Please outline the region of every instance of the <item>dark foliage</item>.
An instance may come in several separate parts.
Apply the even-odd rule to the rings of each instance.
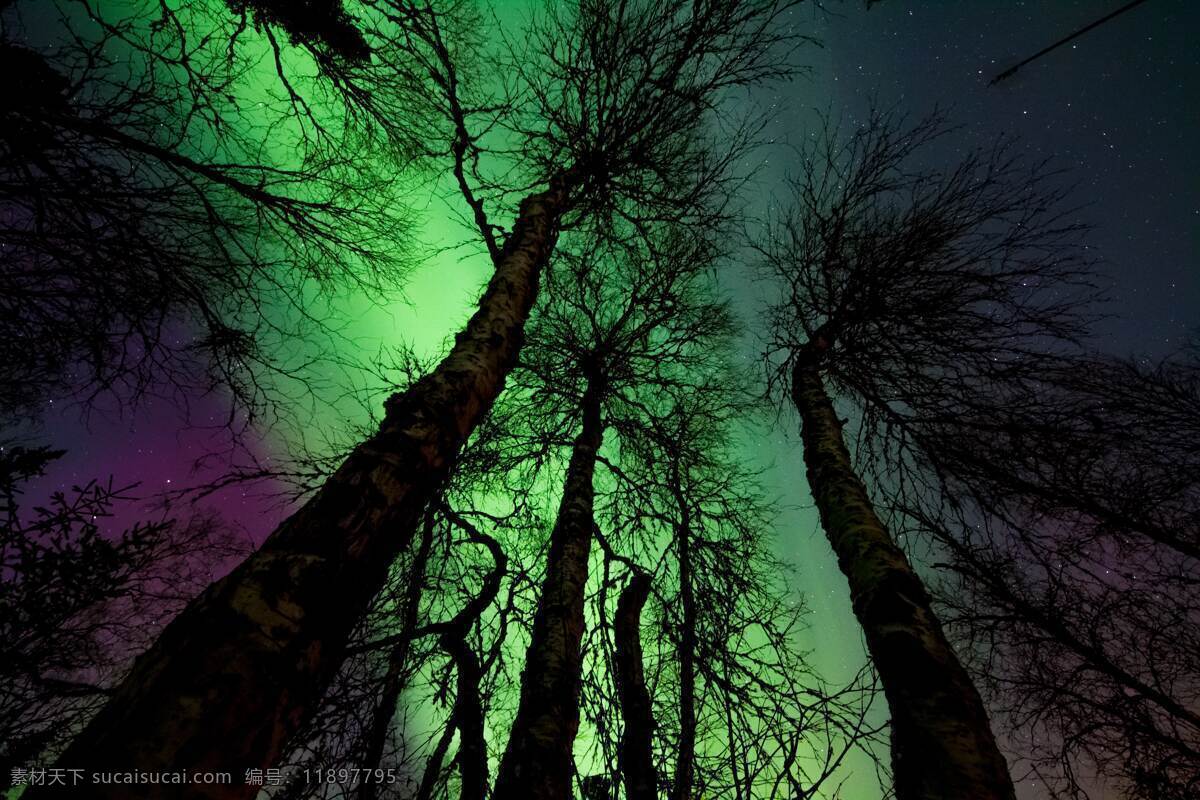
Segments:
[[[0,680],[0,759],[6,786],[14,767],[29,768],[57,749],[103,701],[112,683],[165,621],[210,580],[213,571],[245,551],[213,517],[196,518],[184,525],[170,519],[138,524],[114,536],[104,532],[102,526],[115,509],[129,504],[133,488],[94,481],[50,494],[47,504],[24,512],[18,502],[26,484],[39,477],[62,452],[39,447],[6,446],[0,449]]]
[[[246,66],[208,38],[188,39],[179,20],[168,17],[148,27],[145,17],[111,18],[89,4],[63,1],[50,44],[37,51],[25,46],[27,9],[17,3],[0,17],[0,58],[6,74],[27,76],[0,87],[0,351],[4,366],[0,412],[36,416],[49,400],[110,398],[129,403],[146,393],[166,393],[183,406],[187,397],[217,388],[230,391],[243,410],[255,411],[284,398],[284,384],[321,350],[332,331],[310,300],[335,285],[380,294],[394,288],[400,272],[401,218],[386,202],[396,182],[362,163],[372,152],[365,142],[343,137],[335,150],[293,116],[255,126],[253,109],[264,105],[244,77]],[[291,140],[301,152],[272,149],[271,139]],[[296,355],[296,340],[315,339],[305,356]],[[224,24],[201,16],[188,21],[195,26]]]
[[[370,59],[371,51],[363,34],[346,11],[342,0],[227,0],[231,9],[243,17],[249,13],[257,24],[277,25],[287,32],[292,44],[308,46],[322,59],[336,58],[351,62],[360,62]]]

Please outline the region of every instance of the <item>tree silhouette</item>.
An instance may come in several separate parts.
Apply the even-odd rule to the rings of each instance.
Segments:
[[[772,553],[768,538],[774,508],[764,500],[755,475],[741,466],[731,443],[738,426],[745,425],[754,408],[735,388],[746,381],[735,373],[714,372],[709,384],[676,395],[655,414],[645,414],[635,422],[641,432],[620,467],[622,480],[618,503],[613,503],[613,530],[624,532],[620,541],[644,563],[653,564],[658,635],[651,659],[659,757],[660,783],[669,796],[773,796],[779,793],[816,797],[850,749],[873,755],[879,728],[867,721],[875,687],[861,675],[843,686],[829,686],[808,664],[795,639],[807,613],[798,598],[778,583],[787,572]]]
[[[642,611],[651,589],[652,579],[647,573],[640,573],[633,576],[621,593],[614,619],[614,640],[616,668],[615,680],[622,716],[623,730],[617,767],[622,776],[626,796],[631,800],[652,800],[658,796],[659,778],[653,758],[653,734],[655,726],[651,699],[646,686],[640,628]]]
[[[0,279],[0,352],[8,372],[0,393],[0,408],[7,416],[37,415],[49,401],[77,398],[89,403],[105,396],[130,404],[145,393],[167,394],[177,401],[214,388],[231,392],[243,411],[262,411],[282,394],[271,380],[285,380],[296,368],[295,339],[327,333],[320,314],[305,298],[336,284],[374,295],[394,290],[404,270],[402,208],[392,205],[399,168],[371,171],[385,156],[359,137],[320,142],[310,129],[289,119],[265,120],[249,110],[267,105],[257,87],[242,76],[245,66],[205,37],[170,39],[171,26],[146,38],[134,19],[111,20],[88,4],[64,1],[52,44],[36,51],[21,42],[38,36],[40,15],[17,2],[0,16],[0,63],[6,73],[30,76],[4,85],[0,133],[0,246],[6,264]],[[262,145],[266,130],[280,145],[293,144],[294,151]]]
[[[445,505],[430,513],[412,564],[393,573],[449,570],[446,581],[419,582],[423,618],[445,603],[472,628],[447,655],[418,654],[418,642],[451,624],[411,619],[414,579],[398,580],[374,602],[371,622],[352,637],[348,665],[365,655],[409,646],[406,689],[447,709],[413,753],[390,753],[388,764],[405,764],[407,791],[423,799],[464,792],[477,797],[489,753],[502,763],[492,794],[505,791],[505,759],[521,764],[522,787],[569,793],[574,780],[586,796],[609,797],[620,775],[656,795],[662,758],[676,760],[679,727],[661,733],[653,717],[656,708],[675,718],[682,702],[693,708],[691,746],[704,752],[695,771],[712,791],[817,791],[851,747],[870,747],[877,731],[863,719],[873,691],[869,685],[826,688],[794,651],[795,627],[802,609],[777,585],[779,566],[766,552],[767,511],[740,482],[749,478],[716,457],[729,443],[705,425],[730,424],[749,408],[723,370],[729,317],[712,295],[712,244],[670,231],[654,239],[557,252],[529,329],[531,338],[503,401],[463,455]],[[377,704],[370,724],[359,723],[374,686],[395,697],[391,666],[348,694],[335,687],[359,680],[360,668],[347,666],[307,730],[293,740],[309,766],[355,759],[383,722],[409,718],[398,704]],[[478,504],[495,494],[517,505],[543,481],[563,482],[563,495],[548,538],[511,515],[484,512]],[[442,532],[454,529],[492,545],[496,567],[479,584],[460,578]],[[578,776],[571,742],[582,720],[602,743],[602,773]],[[667,651],[655,645],[650,684],[641,647],[641,609],[652,596]],[[335,789],[294,781],[285,797],[376,796],[376,787],[345,781]],[[672,665],[685,638],[694,652],[691,698],[682,698]],[[680,592],[670,584],[687,574],[704,609],[679,614]],[[506,688],[505,659],[515,654],[525,644],[521,689]],[[516,696],[508,740],[485,741],[481,727],[504,728],[507,697]],[[579,440],[585,409],[608,438]],[[682,548],[677,517],[682,496],[684,518],[694,520]],[[610,592],[630,579],[641,598],[631,611],[628,591]],[[689,462],[673,483],[668,475],[679,457]],[[634,720],[615,741],[620,716]],[[407,729],[403,738],[420,742],[424,735]],[[630,690],[642,700],[634,711]],[[567,465],[555,454],[570,451]]]
[[[1032,769],[1060,797],[1085,793],[1080,771],[1082,765],[1120,782],[1130,797],[1184,797],[1194,793],[1200,720],[1196,717],[1197,675],[1192,656],[1197,644],[1196,537],[1197,490],[1195,413],[1198,398],[1195,361],[1183,356],[1155,366],[1094,355],[1060,360],[1024,382],[995,385],[971,410],[919,429],[941,479],[893,501],[915,533],[931,535],[943,545],[952,580],[940,594],[966,652],[982,654],[971,662]],[[986,452],[1005,454],[1001,462],[980,458]]]
[[[551,15],[518,75],[524,84],[520,107],[509,103],[500,117],[520,119],[533,192],[521,199],[511,231],[499,237],[465,180],[459,180],[496,268],[477,310],[442,363],[406,391],[389,399],[379,431],[356,448],[309,502],[281,526],[253,556],[197,599],[173,622],[66,753],[63,763],[208,768],[230,763],[267,766],[278,758],[287,740],[311,714],[342,660],[346,640],[371,598],[383,586],[390,562],[411,542],[425,508],[452,469],[455,456],[491,406],[516,358],[541,271],[561,227],[582,224],[582,215],[612,210],[614,217],[633,220],[667,214],[681,219],[728,186],[725,160],[709,158],[704,126],[718,110],[719,93],[785,74],[795,33],[774,33],[771,24],[791,3],[766,1],[746,3],[581,4],[568,14]],[[467,128],[439,15],[430,7],[391,2],[375,5],[415,61],[428,69],[421,85],[453,129],[451,150],[459,174],[478,147]],[[615,58],[621,52],[637,53],[637,59]],[[544,89],[560,87],[553,98]]]
[[[0,567],[0,632],[3,636],[0,673],[6,687],[0,696],[3,779],[7,788],[15,768],[26,768],[43,753],[56,751],[105,698],[133,655],[147,644],[147,638],[208,580],[221,563],[244,555],[245,550],[215,517],[196,517],[185,523],[164,517],[152,523],[139,523],[115,536],[100,529],[113,512],[132,501],[134,486],[120,487],[95,481],[51,494],[46,504],[29,512],[21,508],[21,495],[28,481],[43,476],[47,467],[63,453],[43,448],[0,446]]]
[[[304,46],[312,52],[319,62],[330,67],[338,60],[354,63],[368,60],[372,53],[364,36],[347,13],[342,0],[304,0],[294,3],[281,2],[277,0],[227,0],[230,8],[238,14],[244,25],[248,16],[259,26],[277,25],[287,32],[292,44]]]
[[[827,535],[849,583],[853,605],[891,708],[895,786],[899,798],[939,796],[1013,797],[1012,783],[981,699],[936,618],[926,586],[883,521],[877,500],[886,489],[904,490],[908,472],[894,466],[927,444],[916,432],[923,421],[942,422],[958,410],[947,401],[1017,375],[1035,375],[1053,354],[1053,342],[1069,345],[1084,324],[1078,310],[1089,294],[1076,244],[1079,228],[1066,218],[1054,174],[1021,164],[1004,145],[971,154],[950,169],[923,171],[916,164],[920,148],[945,130],[937,116],[910,126],[893,115],[875,113],[843,142],[830,130],[802,155],[802,171],[793,184],[793,204],[770,228],[761,249],[769,271],[780,283],[782,300],[772,309],[776,380],[784,383],[800,416],[809,483]],[[857,468],[842,430],[848,421],[835,411],[834,397],[843,397],[855,407]],[[872,469],[872,453],[890,453],[892,470]]]
[[[1084,344],[1096,292],[1063,175],[1020,158],[1007,140],[931,166],[929,144],[950,133],[940,115],[916,122],[878,111],[844,134],[828,125],[799,150],[790,196],[752,247],[778,297],[767,310],[769,391],[798,413],[809,486],[872,661],[844,686],[823,682],[796,644],[806,614],[770,544],[776,510],[734,446],[759,420],[728,346],[738,327],[721,298],[757,139],[765,124],[745,91],[796,74],[797,0],[544,3],[521,22],[496,19],[470,0],[235,0],[205,4],[63,0],[44,6],[0,1],[0,70],[25,78],[0,85],[0,359],[6,364],[0,411],[33,420],[50,399],[133,402],[159,392],[179,403],[215,389],[251,413],[285,408],[287,382],[314,399],[321,385],[303,377],[337,340],[332,293],[383,303],[422,256],[407,238],[403,187],[420,177],[467,240],[443,248],[485,256],[492,269],[473,314],[439,361],[377,365],[391,396],[336,454],[304,459],[288,476],[309,496],[259,549],[189,602],[227,545],[214,519],[145,525],[108,537],[95,524],[125,493],[95,482],[55,496],[45,509],[17,514],[18,485],[54,459],[51,450],[0,449],[4,526],[4,762],[41,758],[84,771],[224,771],[285,766],[291,778],[272,798],[667,798],[837,795],[836,771],[854,749],[872,758],[889,726],[896,796],[1014,798],[1013,780],[995,736],[1058,797],[1085,797],[1084,764],[1137,800],[1190,798],[1200,787],[1196,614],[1200,391],[1194,354],[1154,364],[1091,354]],[[189,785],[187,797],[251,797],[258,787]],[[877,688],[888,700],[890,724],[871,722]],[[53,10],[52,45],[29,34]],[[202,491],[247,477],[229,473]]]
[[[532,378],[529,428],[552,442],[578,423],[579,432],[572,441],[561,501],[550,540],[548,559],[522,678],[521,699],[494,790],[497,798],[532,792],[539,797],[560,797],[568,792],[574,768],[572,747],[579,724],[579,701],[589,562],[595,527],[595,471],[606,431],[614,431],[620,443],[627,419],[660,393],[688,385],[690,373],[700,373],[729,325],[725,309],[705,295],[705,269],[711,264],[712,247],[704,237],[688,237],[669,229],[645,241],[599,242],[579,254],[559,251],[523,359],[517,386]]]
[[[530,329],[530,341],[499,410],[515,441],[499,448],[499,462],[519,471],[521,486],[542,479],[558,448],[571,448],[562,496],[550,538],[544,576],[538,581],[519,701],[494,792],[507,791],[505,769],[519,763],[525,790],[542,781],[563,796],[576,769],[572,743],[582,722],[588,726],[587,762],[601,771],[578,776],[578,791],[588,797],[610,797],[620,783],[654,794],[682,773],[709,792],[769,792],[771,786],[815,792],[849,748],[870,746],[874,731],[862,719],[871,691],[861,685],[807,693],[820,682],[793,649],[799,607],[773,583],[780,567],[767,554],[761,531],[769,527],[768,511],[746,484],[750,477],[719,457],[729,445],[717,429],[749,411],[725,362],[730,320],[713,298],[708,268],[717,252],[709,244],[671,230],[663,238],[611,249],[593,247],[579,255],[559,249]],[[640,649],[641,610],[652,598],[660,634],[648,667]],[[794,758],[804,743],[826,754],[827,761]],[[603,557],[596,571],[596,542]],[[529,491],[505,487],[505,495]]]

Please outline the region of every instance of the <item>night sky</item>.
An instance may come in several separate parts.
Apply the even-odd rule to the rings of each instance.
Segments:
[[[963,128],[962,144],[987,143],[1002,133],[1017,135],[1031,154],[1071,170],[1083,219],[1096,228],[1089,238],[1111,283],[1117,317],[1103,329],[1100,346],[1121,354],[1168,352],[1200,325],[1200,148],[1196,147],[1200,130],[1200,49],[1195,44],[1200,25],[1200,4],[1179,0],[1150,0],[1021,69],[1016,75],[991,87],[987,83],[1002,70],[1125,3],[1118,0],[1059,2],[895,2],[888,0],[865,12],[855,9],[829,20],[826,37],[831,61],[813,77],[826,91],[834,108],[861,115],[874,95],[882,105],[896,104],[916,115],[940,105]]]
[[[1121,5],[1123,0],[1026,1],[966,0],[927,2],[887,0],[866,10],[860,2],[829,3],[827,15],[804,8],[795,12],[795,23],[813,30],[825,47],[805,51],[812,73],[789,87],[772,89],[757,99],[778,113],[771,132],[782,141],[800,142],[820,112],[850,120],[863,117],[872,102],[920,116],[939,106],[962,131],[940,141],[928,157],[953,163],[964,149],[992,141],[1000,133],[1016,135],[1030,154],[1071,169],[1082,220],[1095,227],[1089,238],[1116,301],[1095,344],[1115,354],[1163,355],[1182,345],[1200,326],[1200,107],[1199,2],[1152,0],[1035,62],[995,87],[987,84],[996,73]],[[146,494],[195,480],[191,465],[207,446],[204,431],[181,430],[176,410],[152,403],[132,417],[95,415],[84,421],[76,408],[48,411],[41,439],[72,452],[43,484],[42,489],[113,473],[118,484],[142,480]],[[780,549],[797,567],[799,584],[815,613],[808,639],[823,670],[852,672],[862,660],[861,638],[849,610],[845,585],[810,510],[800,509],[786,513],[779,523]],[[443,262],[418,275],[408,292],[413,305],[365,315],[365,348],[401,335],[433,353],[466,318],[484,273],[475,262],[459,268],[453,289],[436,276]],[[756,447],[757,456],[772,467],[769,486],[780,493],[804,484],[797,437],[793,431]],[[259,541],[281,517],[273,502],[232,491],[215,503]],[[787,151],[763,153],[766,195],[787,170]],[[219,418],[225,409],[219,399],[207,398],[193,408],[193,422]],[[749,284],[733,286],[739,310],[751,309],[756,291]],[[848,800],[872,797],[871,781],[848,783]],[[435,222],[429,227],[431,239],[447,230]],[[752,323],[745,353],[754,355]],[[268,440],[259,449],[265,455],[275,446]]]
[[[873,107],[894,108],[918,118],[938,108],[961,130],[934,143],[926,152],[929,165],[956,163],[966,149],[990,144],[999,135],[1015,136],[1030,159],[1050,158],[1052,166],[1067,170],[1080,220],[1094,228],[1086,239],[1113,300],[1092,346],[1117,354],[1152,357],[1169,354],[1200,333],[1200,147],[1200,47],[1200,4],[1181,0],[1151,0],[1028,65],[1003,82],[988,86],[994,75],[1124,4],[1122,0],[996,2],[992,0],[917,2],[887,0],[866,10],[858,3],[826,4],[828,14],[814,16],[824,50],[807,52],[812,75],[790,87],[765,93],[759,102],[774,106],[777,116],[773,136],[798,145],[823,115],[852,125]],[[813,509],[795,509],[780,522],[780,548],[796,566],[799,586],[813,611],[808,641],[821,668],[830,675],[849,674],[861,661],[863,649],[852,618],[844,580],[826,544]],[[794,420],[792,431],[756,447],[781,495],[805,480]],[[769,153],[761,174],[768,186],[787,172],[787,153]],[[870,797],[872,789],[860,766],[848,797]],[[754,307],[756,292],[748,285],[735,290],[742,308]],[[1044,797],[1032,781],[1017,786],[1021,798]],[[808,10],[796,13],[797,25],[813,24],[814,15]],[[753,334],[747,337],[746,357],[753,357]],[[1096,797],[1111,797],[1095,786]]]

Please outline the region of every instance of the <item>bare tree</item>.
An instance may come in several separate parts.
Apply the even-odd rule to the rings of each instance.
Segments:
[[[840,687],[830,686],[812,669],[796,642],[807,609],[783,581],[788,572],[771,552],[772,506],[764,501],[756,476],[739,466],[732,447],[734,433],[754,412],[754,406],[735,389],[745,381],[736,372],[709,372],[710,383],[677,394],[657,410],[636,420],[642,434],[623,450],[619,470],[623,484],[613,505],[613,547],[623,546],[645,563],[655,563],[657,641],[651,660],[660,757],[663,788],[671,796],[762,797],[819,795],[852,749],[872,755],[881,729],[867,720],[876,689],[863,675]]]
[[[110,701],[65,753],[63,763],[211,769],[232,763],[265,766],[277,759],[290,736],[309,715],[340,664],[349,632],[386,579],[389,564],[411,539],[426,506],[453,467],[455,455],[490,408],[516,358],[541,271],[569,213],[616,207],[635,219],[672,211],[679,217],[698,205],[696,186],[705,201],[728,188],[726,160],[710,158],[705,128],[719,110],[720,94],[786,73],[796,34],[771,25],[792,3],[765,1],[693,5],[681,2],[614,5],[585,3],[546,19],[552,35],[535,36],[520,73],[522,108],[508,104],[501,117],[521,118],[529,180],[507,184],[538,187],[523,195],[508,235],[498,236],[466,179],[458,181],[496,268],[476,312],[439,366],[389,402],[379,431],[355,449],[310,501],[279,528],[257,553],[190,605],[141,659]],[[380,24],[425,71],[421,83],[434,107],[450,115],[452,165],[464,177],[478,147],[458,98],[454,52],[442,35],[441,16],[429,6],[392,2],[375,4]]]
[[[695,775],[694,788],[718,796],[764,796],[818,792],[854,747],[872,750],[879,728],[865,721],[874,690],[868,681],[831,688],[814,675],[794,646],[802,605],[781,587],[781,567],[768,554],[769,517],[741,471],[718,455],[729,450],[729,440],[706,427],[714,414],[729,425],[749,407],[737,398],[738,381],[724,372],[729,320],[712,295],[712,247],[690,237],[668,235],[657,240],[596,245],[581,254],[561,249],[551,267],[512,389],[467,449],[453,480],[459,509],[489,497],[536,497],[535,486],[563,480],[563,496],[549,536],[510,527],[511,517],[475,510],[438,513],[467,531],[479,522],[506,552],[507,573],[479,594],[452,571],[443,582],[431,578],[454,558],[449,547],[435,544],[421,597],[429,609],[455,603],[463,587],[469,608],[495,601],[474,626],[490,632],[463,642],[444,673],[429,656],[412,685],[412,703],[445,703],[448,710],[432,723],[402,734],[417,740],[410,793],[422,799],[476,793],[479,757],[485,748],[462,719],[486,720],[492,731],[511,723],[509,741],[492,740],[489,753],[501,759],[522,759],[524,787],[577,787],[587,797],[609,797],[621,779],[637,781],[640,792],[657,795],[661,776],[686,770]],[[441,625],[394,619],[391,633],[355,636],[350,653],[383,652]],[[574,733],[584,724],[600,751],[582,754],[603,772],[579,777]],[[362,796],[365,786],[305,787],[293,783],[296,797]],[[642,607],[653,598],[655,638],[648,661],[640,650]],[[608,439],[597,447],[577,435],[585,404]],[[313,733],[332,723],[337,739],[355,739],[359,728],[319,714]],[[686,693],[676,664],[685,647],[692,650],[691,689]],[[380,632],[388,629],[387,612],[408,602],[394,597],[377,601]],[[514,690],[505,660],[524,668],[519,691]],[[691,610],[683,614],[681,587],[695,592]],[[610,591],[630,579],[641,597]],[[679,744],[687,739],[695,753],[681,759]],[[605,394],[595,397],[596,374],[603,375]],[[568,447],[572,455],[564,470],[559,454]],[[494,791],[505,790],[503,766]]]
[[[983,702],[936,618],[926,586],[881,518],[876,499],[886,492],[903,495],[913,474],[902,462],[925,443],[913,432],[923,422],[943,422],[960,411],[950,398],[985,395],[989,386],[1037,373],[1058,350],[1069,349],[1082,331],[1090,292],[1078,242],[1079,229],[1062,205],[1061,180],[1039,165],[1025,166],[1005,144],[969,155],[946,171],[923,171],[915,164],[921,147],[946,131],[937,116],[910,126],[889,114],[874,114],[842,143],[831,130],[803,155],[792,206],[769,229],[761,249],[771,274],[780,281],[781,301],[772,309],[774,380],[784,383],[800,416],[809,483],[826,532],[849,583],[853,604],[891,708],[895,786],[899,798],[954,796],[1012,798],[1012,781],[989,725]],[[842,430],[848,421],[835,410],[834,398],[845,398],[855,409],[857,432],[850,438],[859,458],[857,468]],[[886,471],[870,455],[890,453]]]
[[[715,340],[728,332],[728,315],[712,295],[706,274],[714,249],[704,237],[686,237],[670,228],[649,239],[614,242],[599,239],[580,254],[560,251],[535,321],[517,382],[530,385],[532,404],[524,416],[536,437],[555,441],[574,425],[581,426],[571,445],[561,501],[551,536],[549,552],[522,679],[521,699],[493,792],[499,798],[532,791],[538,797],[560,797],[568,792],[574,769],[573,744],[578,727],[588,575],[595,527],[595,472],[606,429],[621,433],[624,422],[655,394],[688,382],[690,372],[711,358]]]
[[[942,565],[953,579],[938,593],[979,677],[1028,766],[1059,797],[1087,797],[1096,774],[1120,783],[1128,797],[1185,797],[1195,792],[1200,719],[1195,712],[1200,680],[1194,657],[1200,632],[1200,563],[1191,552],[1197,539],[1196,411],[1198,398],[1195,361],[1179,357],[1156,366],[1098,356],[1082,356],[1051,363],[1026,381],[1000,385],[952,418],[915,427],[929,460],[926,490],[895,498],[895,507],[916,534],[933,535],[946,553]],[[988,452],[1004,454],[1000,460],[979,457]]]
[[[0,141],[0,248],[5,254],[0,280],[0,345],[6,376],[0,391],[0,411],[36,415],[48,401],[108,397],[131,403],[144,393],[168,393],[177,403],[214,388],[231,391],[243,411],[263,411],[283,397],[281,388],[304,364],[295,340],[306,340],[315,354],[333,332],[309,298],[336,285],[378,296],[395,290],[403,272],[404,208],[395,203],[400,166],[380,170],[388,155],[359,135],[319,141],[289,114],[273,120],[259,116],[268,98],[203,26],[219,28],[223,20],[192,14],[193,41],[177,26],[164,24],[155,35],[146,34],[147,16],[113,19],[85,2],[63,1],[37,9],[15,2],[0,12],[0,61],[7,73],[31,76],[5,86]],[[21,42],[50,40],[38,51]],[[263,146],[266,137],[281,147]]]

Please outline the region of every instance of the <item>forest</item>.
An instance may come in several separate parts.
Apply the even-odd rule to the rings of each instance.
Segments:
[[[1200,793],[1200,132],[1197,6],[1177,0],[1102,3],[869,0],[0,0],[0,789],[8,800],[60,797],[270,800],[1194,800]]]

